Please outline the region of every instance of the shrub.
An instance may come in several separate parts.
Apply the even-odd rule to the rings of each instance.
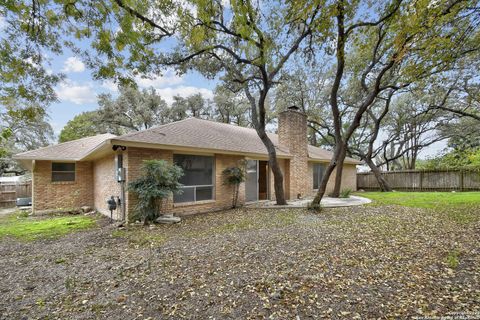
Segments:
[[[343,189],[340,193],[340,198],[349,198],[351,193],[352,193],[352,190],[350,189]]]
[[[225,178],[225,184],[228,185],[233,186],[232,207],[232,208],[236,208],[237,205],[239,192],[240,184],[245,181],[246,176],[244,167],[230,167],[228,168],[227,168],[222,172]]]
[[[454,269],[456,269],[458,266],[460,262],[459,259],[460,254],[459,251],[454,249],[455,250],[449,251],[446,260],[446,262],[449,268]]]
[[[138,202],[136,208],[136,214],[135,218],[143,220],[144,224],[155,221],[160,215],[162,201],[168,198],[173,193],[181,193],[179,180],[183,175],[183,170],[179,167],[164,160],[145,160],[141,168],[142,175],[137,179],[129,183],[128,190],[136,194],[138,198]]]

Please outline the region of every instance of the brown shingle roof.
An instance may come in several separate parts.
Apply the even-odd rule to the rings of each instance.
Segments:
[[[190,118],[146,130],[132,133],[118,137],[114,140],[123,141],[156,144],[218,150],[243,153],[266,154],[266,149],[255,130],[248,128],[227,124],[194,118]],[[288,151],[283,148],[277,147],[277,152],[279,156],[289,156]]]
[[[104,134],[71,141],[15,155],[14,159],[25,160],[56,160],[79,161],[94,153],[106,140],[113,140],[117,143],[125,142],[138,143],[176,147],[185,147],[194,149],[215,150],[243,154],[251,154],[268,156],[266,148],[254,129],[194,118],[182,120],[153,128],[116,137],[111,134]],[[310,159],[318,161],[331,161],[332,152],[309,145],[308,150]],[[286,148],[279,146],[277,134],[267,133],[277,149],[277,155],[281,157],[287,157],[291,156]],[[346,163],[360,164],[360,162],[351,158],[345,158]]]
[[[31,160],[55,160],[78,161],[87,156],[103,143],[116,136],[108,133],[66,142],[42,148],[17,154],[13,157],[16,159],[23,160],[33,159]]]
[[[132,133],[115,138],[116,141],[121,141],[186,147],[244,153],[268,155],[266,148],[254,129],[194,118],[189,118],[184,120],[168,124],[142,131]],[[331,159],[332,153],[323,149],[312,146],[308,146],[309,156],[312,160],[321,160],[328,161]],[[290,156],[288,150],[278,145],[278,135],[271,133],[267,133],[276,147],[278,156]],[[359,163],[356,159],[347,158],[346,163]]]

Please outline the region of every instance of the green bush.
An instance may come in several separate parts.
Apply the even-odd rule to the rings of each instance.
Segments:
[[[340,193],[340,198],[349,198],[351,193],[352,193],[352,189],[350,189],[346,188],[348,189],[343,189]]]
[[[164,160],[145,160],[141,168],[142,174],[139,178],[129,183],[128,190],[136,194],[138,198],[138,202],[136,208],[135,218],[143,221],[145,225],[156,220],[160,215],[162,200],[167,199],[173,193],[181,193],[181,185],[178,180],[183,176],[183,170],[179,167]]]
[[[232,208],[236,208],[237,206],[239,192],[240,184],[245,181],[246,177],[245,169],[242,167],[230,167],[228,168],[227,168],[222,172],[225,178],[225,184],[228,185],[233,186],[232,207]]]

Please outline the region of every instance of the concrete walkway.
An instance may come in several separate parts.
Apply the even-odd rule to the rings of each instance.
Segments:
[[[348,198],[338,198],[324,197],[321,202],[321,206],[325,208],[342,207],[356,206],[371,203],[371,200],[363,197],[355,196],[351,196]],[[288,205],[284,205],[280,206],[275,204],[275,201],[268,200],[249,203],[245,205],[246,207],[257,208],[303,208],[307,207],[309,203],[314,199],[312,198],[305,199],[295,200],[288,201]]]

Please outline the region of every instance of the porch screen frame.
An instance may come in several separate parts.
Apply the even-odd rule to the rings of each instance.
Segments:
[[[184,190],[183,194],[178,195],[174,195],[174,204],[185,203],[191,203],[200,201],[204,201],[215,200],[216,197],[215,192],[216,194],[215,178],[216,174],[215,173],[216,169],[215,164],[215,156],[211,155],[206,155],[184,154],[174,154],[173,159],[175,164],[183,168],[182,163],[178,163],[179,158],[194,158],[198,157],[205,158],[211,158],[212,169],[211,180],[211,184],[200,184],[190,185],[184,184],[180,189]],[[198,189],[202,188],[211,188],[211,196],[209,199],[205,199],[197,200],[198,195],[197,194]],[[187,193],[187,189],[188,190],[193,193],[193,198],[181,201],[178,200]]]
[[[312,186],[314,190],[318,190],[320,184],[322,179],[325,174],[326,168],[326,164],[324,163],[313,163],[312,171],[313,173],[313,186]]]

